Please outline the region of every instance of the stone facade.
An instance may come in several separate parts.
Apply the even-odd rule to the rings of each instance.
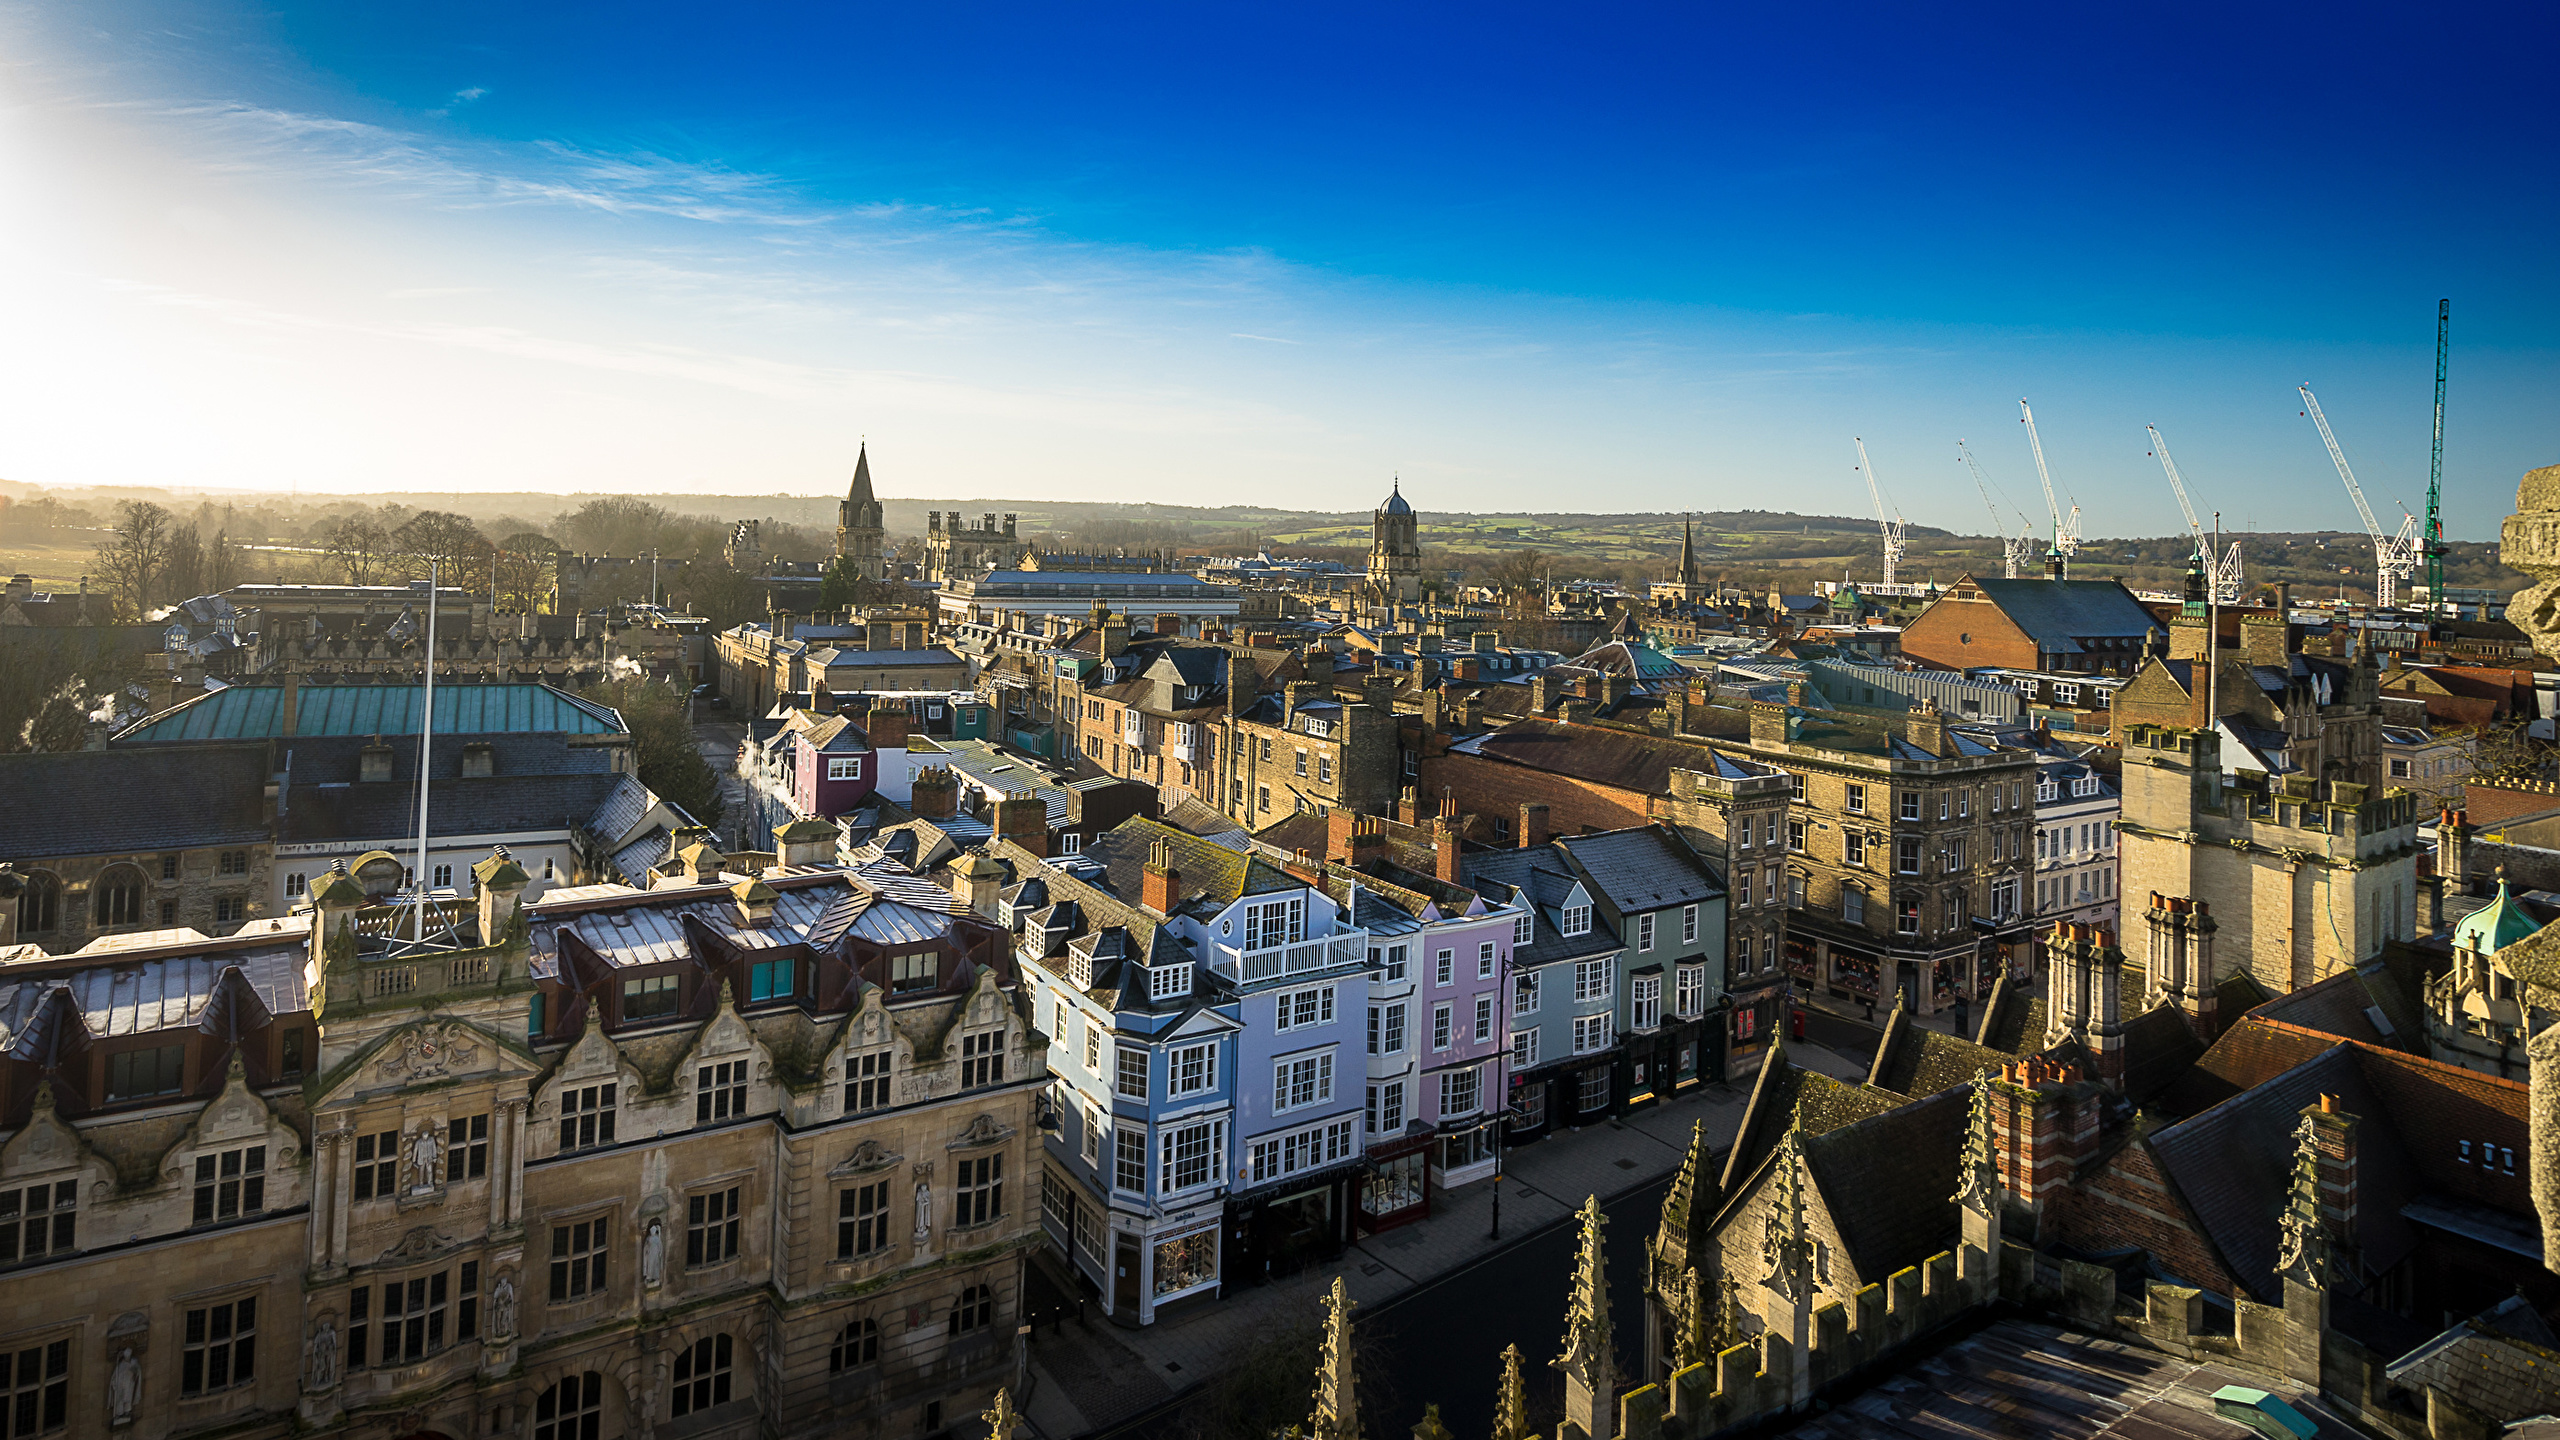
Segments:
[[[1034,1102],[1045,1050],[1017,999],[1003,939],[913,879],[803,870],[759,878],[719,873],[719,856],[656,893],[599,887],[522,912],[523,872],[501,852],[482,864],[456,940],[402,948],[394,937],[406,914],[374,908],[344,871],[317,891],[314,928],[120,954],[117,965],[192,1000],[143,1013],[75,1000],[106,980],[68,960],[20,975],[18,1001],[52,1016],[50,1054],[0,1060],[0,1190],[45,1196],[48,1213],[0,1274],[1,1322],[59,1379],[67,1434],[154,1437],[179,1434],[764,1436],[922,1433],[977,1411],[1010,1375],[1022,1249],[1036,1237]],[[924,972],[859,937],[810,927],[859,892],[940,923]],[[616,939],[655,928],[682,958],[618,949]]]
[[[2418,799],[2402,790],[2377,795],[2361,784],[2223,771],[2218,737],[2207,732],[2137,724],[2125,732],[2121,842],[2123,891],[2135,895],[2157,894],[2205,902],[2221,927],[2224,968],[2243,967],[2270,992],[2286,993],[2373,958],[2386,940],[2414,938],[2417,910]]]
[[[846,499],[840,503],[834,546],[835,558],[849,563],[864,579],[876,582],[885,580],[883,509],[874,496],[868,467],[866,443],[861,447]]]
[[[925,577],[928,582],[938,584],[996,569],[1016,566],[1029,551],[1017,538],[1017,516],[986,513],[975,523],[968,522],[960,511],[927,513]]]

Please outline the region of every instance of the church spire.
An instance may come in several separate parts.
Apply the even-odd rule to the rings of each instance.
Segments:
[[[867,460],[867,440],[864,440],[858,452],[857,465],[846,497],[849,504],[869,505],[874,502],[873,488]]]
[[[1698,577],[1691,518],[1684,515],[1683,528],[1683,542],[1677,577],[1678,583],[1684,587],[1697,587]]]

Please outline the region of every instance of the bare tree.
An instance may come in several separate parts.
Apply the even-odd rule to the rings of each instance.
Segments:
[[[384,528],[369,517],[356,515],[341,518],[330,524],[320,537],[322,544],[345,577],[344,583],[351,585],[374,584],[382,569],[390,538]]]
[[[146,619],[157,602],[172,543],[170,513],[158,504],[128,500],[119,504],[116,524],[110,538],[97,544],[97,557],[105,587],[122,611],[134,619]]]
[[[405,557],[404,566],[411,579],[428,579],[432,563],[444,584],[472,590],[486,589],[495,549],[468,518],[448,512],[419,511],[390,535],[390,547]]]
[[[498,544],[495,559],[495,586],[497,605],[502,609],[524,614],[537,613],[549,598],[554,583],[556,558],[561,548],[546,536],[529,530],[513,534]]]

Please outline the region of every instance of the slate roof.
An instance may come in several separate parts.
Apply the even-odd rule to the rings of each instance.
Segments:
[[[2338,1109],[2363,1119],[2358,1131],[2358,1246],[2368,1274],[2384,1273],[2415,1248],[2419,1235],[2399,1210],[2415,1194],[2417,1175],[2385,1103],[2366,1081],[2354,1049],[2339,1046],[2190,1119],[2153,1133],[2148,1142],[2195,1217],[2241,1284],[2260,1300],[2277,1304],[2282,1290],[2274,1274],[2280,1218],[2289,1196],[2300,1113],[2325,1094],[2338,1097]]]
[[[1605,915],[1595,908],[1589,933],[1567,938],[1559,931],[1560,907],[1578,878],[1553,846],[1468,853],[1462,857],[1461,881],[1474,892],[1502,903],[1527,903],[1537,911],[1530,944],[1513,948],[1514,967],[1532,967],[1609,952],[1620,948],[1622,942]]]
[[[1605,896],[1621,915],[1701,902],[1725,894],[1720,878],[1666,825],[1651,825],[1593,835],[1563,837],[1556,842],[1595,892]]]
[[[2082,651],[2077,641],[2086,638],[2140,638],[2159,628],[2157,621],[2121,583],[2113,580],[2055,580],[2041,578],[1973,579],[1972,583],[2019,628],[2035,640],[2041,651],[2069,654]]]
[[[875,668],[905,666],[958,666],[964,663],[959,655],[943,647],[908,650],[850,649],[829,646],[811,651],[807,657],[810,662],[828,668]]]
[[[596,811],[628,777],[607,773],[442,778],[430,785],[430,834],[445,836],[500,835],[534,831],[571,830]],[[281,843],[309,843],[339,840],[372,840],[416,836],[416,785],[396,782],[293,786],[278,838]]]
[[[619,713],[543,683],[463,684],[436,685],[434,729],[442,735],[474,735],[507,732],[628,733]],[[282,685],[232,685],[144,719],[110,737],[113,745],[139,745],[191,740],[265,738],[282,734]],[[294,724],[298,735],[410,735],[419,732],[421,685],[325,685],[303,684],[298,689]]]
[[[1156,820],[1134,817],[1086,844],[1081,854],[1107,871],[1110,892],[1134,906],[1141,891],[1142,871],[1153,845],[1160,840],[1168,845],[1181,888],[1180,907],[1218,911],[1245,895],[1301,888],[1306,884],[1258,855],[1242,854]]]
[[[1898,1004],[1888,1022],[1870,1069],[1867,1084],[1913,1098],[1926,1097],[1966,1084],[1984,1069],[1996,1069],[2012,1061],[2013,1056],[1943,1032],[1912,1024],[1907,1012]]]
[[[430,740],[429,771],[439,781],[460,775],[465,747],[486,747],[494,776],[605,773],[613,768],[615,751],[593,743],[572,745],[567,735],[556,732],[436,734]],[[278,769],[290,768],[294,785],[357,781],[363,752],[375,742],[369,735],[280,737],[275,749]],[[393,781],[415,786],[419,751],[414,736],[400,741],[387,741]]]
[[[1456,748],[1546,772],[1649,795],[1669,792],[1673,767],[1712,772],[1718,763],[1712,747],[1638,732],[1525,718]]]
[[[2438,1390],[2493,1422],[2560,1412],[2560,1344],[2520,1294],[2482,1315],[2461,1321],[2384,1368],[2390,1380],[2415,1392]]]
[[[299,932],[273,948],[221,954],[118,962],[111,959],[69,975],[24,980],[0,987],[0,1054],[32,1040],[31,1029],[44,1022],[49,992],[64,991],[89,1038],[106,1038],[180,1028],[204,1021],[227,972],[236,968],[271,1016],[309,1009],[304,977],[308,946]]]
[[[256,742],[175,749],[97,750],[0,756],[0,812],[10,819],[0,831],[0,857],[25,862],[49,858],[251,843],[268,838],[262,795],[267,778],[265,744]]]
[[[1802,1136],[1816,1136],[1884,1113],[1907,1103],[1901,1097],[1838,1081],[1827,1075],[1801,1068],[1785,1058],[1784,1040],[1776,1040],[1766,1056],[1727,1160],[1718,1191],[1729,1200],[1763,1166],[1791,1124]],[[1953,1194],[1952,1168],[1947,1192]]]
[[[1970,1108],[1970,1086],[1960,1086],[1806,1138],[1801,1142],[1808,1172],[1821,1194],[1859,1279],[1871,1283],[1950,1246],[1958,1232],[1957,1170]]]
[[[1242,852],[1250,848],[1252,838],[1243,827],[1197,796],[1189,796],[1162,817],[1164,822],[1215,844]]]

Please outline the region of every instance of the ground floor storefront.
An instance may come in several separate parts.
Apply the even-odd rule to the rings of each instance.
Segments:
[[[1888,1010],[1898,1003],[1921,1015],[1980,1004],[2004,974],[2018,980],[2031,978],[2034,959],[2028,926],[2015,920],[1995,928],[1982,921],[1968,938],[1924,949],[1886,944],[1884,938],[1862,930],[1851,936],[1835,935],[1810,927],[1792,927],[1786,942],[1787,972],[1807,994]]]
[[[1114,1205],[1081,1183],[1071,1172],[1053,1165],[1043,1175],[1042,1199],[1044,1228],[1053,1247],[1092,1288],[1102,1310],[1118,1324],[1140,1326],[1153,1323],[1159,1307],[1218,1291],[1224,1279],[1224,1204],[1216,1193],[1159,1214]]]
[[[1223,1215],[1229,1284],[1260,1284],[1336,1260],[1352,1241],[1367,1169],[1365,1161],[1357,1159],[1330,1169],[1294,1176],[1256,1192],[1228,1198]]]

